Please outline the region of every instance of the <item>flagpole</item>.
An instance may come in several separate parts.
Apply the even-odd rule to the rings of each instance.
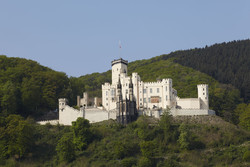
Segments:
[[[121,47],[122,49],[121,45],[121,41],[119,39],[119,57],[121,58],[122,57],[121,54]]]

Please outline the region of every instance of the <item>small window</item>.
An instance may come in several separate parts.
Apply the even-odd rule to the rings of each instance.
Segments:
[[[150,93],[153,93],[152,88],[150,88]]]
[[[205,93],[202,94],[205,95]]]
[[[128,94],[128,89],[126,89],[126,94]]]
[[[143,93],[146,93],[146,89],[143,89]]]
[[[105,99],[108,100],[108,98]]]
[[[141,97],[140,100],[141,101],[142,101]]]
[[[167,90],[167,85],[166,87],[166,92]]]
[[[150,98],[148,98],[148,103],[150,103]]]
[[[161,97],[159,97],[159,102],[161,102]]]
[[[108,106],[108,103],[106,103],[106,106]]]
[[[143,102],[146,103],[146,98],[144,98]]]
[[[166,102],[168,100],[168,96],[166,96]]]
[[[106,96],[108,96],[108,91],[106,91]]]
[[[159,93],[159,88],[157,88],[157,93]]]

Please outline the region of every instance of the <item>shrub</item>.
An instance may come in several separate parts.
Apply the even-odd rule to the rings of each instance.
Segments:
[[[130,158],[124,158],[121,162],[121,166],[124,167],[130,167],[134,165],[136,165],[137,161],[137,159],[133,157],[128,157]]]
[[[243,160],[246,161],[250,162],[250,150],[249,150],[245,152],[243,156]]]

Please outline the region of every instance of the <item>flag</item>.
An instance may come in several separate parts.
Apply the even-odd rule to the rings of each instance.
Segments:
[[[121,48],[121,41],[119,39],[119,48]]]

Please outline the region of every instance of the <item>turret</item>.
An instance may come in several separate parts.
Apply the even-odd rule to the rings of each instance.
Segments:
[[[133,87],[132,78],[130,78],[129,89],[129,100],[132,101],[133,101]]]
[[[209,109],[209,96],[208,85],[206,84],[199,84],[201,85],[197,85],[198,91],[198,97],[200,100],[200,109]]]
[[[122,87],[120,80],[120,77],[118,80],[117,87],[117,98],[118,98],[117,102],[123,101],[122,100],[122,95],[121,91]]]
[[[59,111],[63,111],[65,107],[68,103],[68,100],[65,98],[60,98],[59,100],[58,98],[59,104]]]
[[[119,78],[120,78],[120,74],[124,73],[126,77],[127,75],[127,69],[128,61],[124,60],[121,58],[113,61],[112,62],[112,84],[116,84],[117,83]]]

